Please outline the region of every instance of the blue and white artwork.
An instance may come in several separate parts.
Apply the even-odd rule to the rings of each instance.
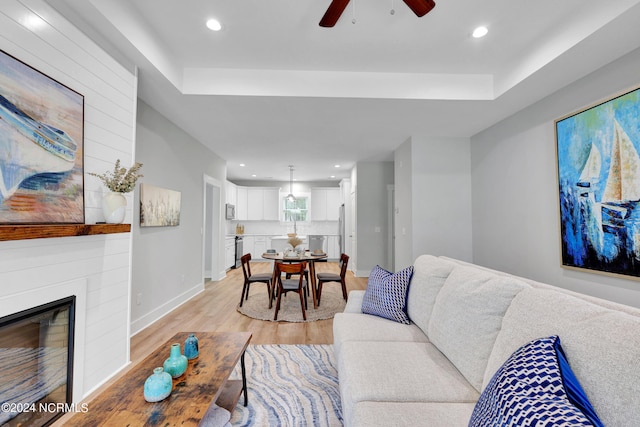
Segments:
[[[640,155],[640,88],[627,93],[565,118],[556,121],[557,150],[560,206],[562,265],[567,266],[640,277]]]
[[[83,133],[84,129],[84,97],[78,93],[4,52],[0,50],[0,224],[84,223]]]

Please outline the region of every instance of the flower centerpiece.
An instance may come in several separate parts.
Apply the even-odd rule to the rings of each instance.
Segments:
[[[90,175],[99,178],[102,182],[111,192],[103,196],[102,205],[106,223],[122,223],[126,212],[126,199],[122,193],[127,193],[133,190],[138,179],[143,176],[139,171],[142,167],[141,163],[137,162],[128,169],[121,166],[120,159],[117,159],[113,171],[108,171],[102,174],[88,173]]]

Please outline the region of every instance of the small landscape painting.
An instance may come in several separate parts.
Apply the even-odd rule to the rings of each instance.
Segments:
[[[640,162],[640,90],[638,88],[556,121],[562,260],[562,266],[581,268],[608,273],[639,277],[640,273]]]
[[[84,97],[78,93],[45,75],[10,55],[0,50],[0,224],[84,223],[83,133],[84,129]]]
[[[177,191],[171,190],[147,184],[141,182],[140,187],[140,227],[178,226],[180,222],[181,192]]]

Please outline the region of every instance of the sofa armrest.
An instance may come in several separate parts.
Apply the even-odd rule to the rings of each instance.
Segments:
[[[351,313],[362,313],[362,304],[365,292],[364,290],[353,290],[349,292],[348,299],[344,312]]]

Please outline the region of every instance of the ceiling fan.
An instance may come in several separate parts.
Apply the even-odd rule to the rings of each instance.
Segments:
[[[336,24],[350,0],[332,0],[332,1],[320,22],[319,25],[323,27],[332,27]],[[435,1],[431,0],[403,0],[406,4],[418,17],[422,17],[435,7]]]

